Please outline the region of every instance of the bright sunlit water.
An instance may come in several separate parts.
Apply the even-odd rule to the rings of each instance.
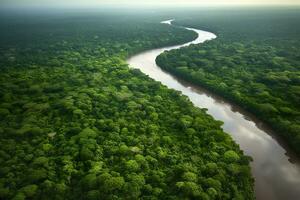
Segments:
[[[287,148],[282,141],[275,136],[270,129],[266,128],[264,124],[251,115],[247,113],[235,105],[231,104],[201,88],[188,83],[177,78],[162,70],[156,65],[155,60],[158,55],[167,50],[177,49],[192,44],[199,44],[216,38],[215,34],[208,32],[190,28],[185,28],[194,31],[198,34],[198,38],[193,41],[186,44],[146,51],[131,57],[127,61],[131,67],[140,69],[144,73],[155,80],[160,82],[170,88],[180,91],[185,95],[193,102],[195,106],[208,109],[208,113],[216,119],[224,122],[223,129],[231,135],[245,153],[250,156],[255,160],[251,163],[252,173],[255,179],[255,191],[257,199],[262,200],[276,199],[285,200],[293,200],[300,199],[300,166],[299,161]],[[171,25],[172,20],[169,20],[161,22],[167,25]]]

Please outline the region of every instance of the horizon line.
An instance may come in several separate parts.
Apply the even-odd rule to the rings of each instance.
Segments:
[[[7,8],[71,8],[69,9],[76,8],[81,8],[85,9],[90,8],[95,8],[95,9],[103,7],[120,8],[128,7],[129,8],[176,8],[180,7],[189,8],[220,8],[229,7],[227,8],[234,7],[274,7],[279,8],[283,6],[284,7],[291,7],[293,6],[300,7],[300,1],[299,3],[293,4],[280,4],[282,3],[276,4],[193,4],[189,3],[185,4],[176,4],[178,5],[170,4],[155,4],[151,3],[143,4],[107,4],[105,3],[92,5],[80,4],[75,4],[71,5],[69,4],[58,4],[54,5],[48,4],[29,4],[31,5],[25,4],[18,5],[16,4],[7,4],[2,5],[0,9]]]

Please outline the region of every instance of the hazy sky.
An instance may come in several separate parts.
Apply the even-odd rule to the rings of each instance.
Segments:
[[[0,0],[0,5],[29,5],[42,6],[53,5],[51,6],[59,5],[68,6],[66,5],[75,6],[89,6],[104,5],[102,4],[109,5],[166,5],[170,6],[183,5],[197,5],[201,6],[210,5],[296,5],[294,4],[300,5],[300,0]]]

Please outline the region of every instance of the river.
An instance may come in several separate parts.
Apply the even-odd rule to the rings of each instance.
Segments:
[[[162,70],[155,62],[156,57],[165,51],[176,49],[193,44],[199,44],[217,38],[215,34],[197,29],[189,28],[184,28],[194,31],[198,34],[198,38],[193,41],[180,45],[149,50],[130,57],[127,61],[130,67],[139,69],[153,79],[160,82],[169,88],[181,91],[184,95],[188,96],[195,106],[202,108],[207,108],[207,113],[211,115],[216,119],[224,122],[223,128],[240,146],[244,153],[252,157],[251,167],[252,173],[255,179],[255,195],[257,200],[295,200],[300,199],[300,162],[296,155],[287,147],[285,143],[270,130],[265,124],[249,113],[239,107],[200,87],[189,83],[178,78]],[[172,26],[172,20],[168,20],[160,23]]]

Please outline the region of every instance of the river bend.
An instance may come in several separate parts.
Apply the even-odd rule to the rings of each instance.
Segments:
[[[155,62],[156,57],[165,51],[176,49],[193,44],[199,44],[216,38],[216,34],[192,28],[184,28],[190,30],[194,31],[199,35],[196,39],[190,42],[180,45],[149,50],[130,57],[127,61],[130,67],[139,69],[144,73],[153,79],[160,82],[169,88],[181,91],[184,95],[188,96],[195,106],[207,109],[207,113],[211,115],[216,119],[224,122],[223,129],[232,136],[232,137],[245,153],[253,158],[251,165],[252,173],[255,179],[255,195],[258,200],[295,200],[300,199],[300,164],[299,160],[288,148],[283,141],[276,136],[266,125],[252,115],[246,112],[239,107],[215,95],[204,89],[182,80],[162,70]],[[172,20],[168,20],[160,23],[172,26]]]

